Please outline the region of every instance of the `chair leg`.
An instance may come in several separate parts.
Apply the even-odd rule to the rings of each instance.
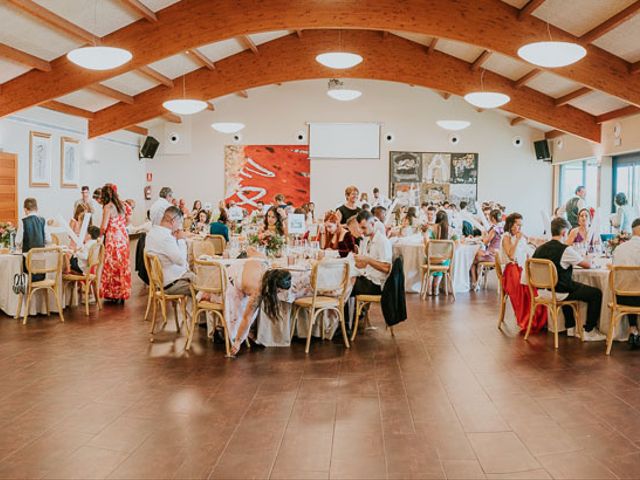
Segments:
[[[174,317],[177,333],[181,332],[180,331],[179,321],[178,308],[179,300],[175,300],[171,302],[173,307]]]
[[[45,298],[45,302],[46,312],[47,316],[50,316],[50,312],[49,297],[48,290],[43,290]]]
[[[163,323],[162,322],[161,330],[165,330],[168,320],[167,305],[165,300],[160,300],[159,302],[160,304]]]
[[[154,335],[157,316],[157,305],[160,300],[154,297],[152,313],[152,318],[150,330],[149,332],[151,336],[150,341],[153,342],[153,335]]]
[[[558,337],[558,317],[559,309],[557,308],[553,308],[553,312],[552,314],[554,326],[554,348],[557,349],[559,348]]]
[[[611,319],[609,327],[608,332],[606,343],[606,350],[605,354],[610,355],[613,339],[613,334],[615,329],[615,325],[619,317],[616,313],[615,309],[611,308]]]
[[[153,292],[150,286],[149,289],[147,304],[144,316],[144,321],[147,321],[150,311],[152,303],[152,297],[153,299],[152,292]]]
[[[18,296],[17,309],[16,313],[14,317],[15,319],[19,319],[21,315],[22,306],[23,300],[23,294],[19,292]]]
[[[30,304],[33,292],[30,287],[28,291],[26,303],[25,308],[25,312],[23,320],[23,325],[26,325],[29,314]]]
[[[192,311],[191,321],[187,323],[187,339],[185,343],[185,350],[190,350],[193,337],[197,323],[198,318],[201,311],[195,307],[193,313]]]
[[[99,295],[99,291],[98,282],[97,280],[94,280],[91,285],[91,289],[93,290],[93,294],[97,305],[99,310],[103,309],[102,301]]]
[[[350,348],[349,338],[348,337],[346,329],[346,323],[344,315],[344,310],[342,307],[338,313],[340,321],[342,333],[345,345],[346,348]]]
[[[290,331],[290,343],[293,339],[293,335],[294,336],[297,319],[298,307],[294,305],[292,305],[291,312],[291,316],[290,323],[291,321]]]
[[[525,341],[528,340],[528,339],[530,332],[535,311],[536,305],[534,301],[532,300],[530,308],[529,316],[528,320],[527,327],[524,339]]]
[[[310,346],[312,333],[312,329],[316,318],[314,310],[312,309],[310,313],[309,325],[308,328],[305,352],[307,355],[309,352]]]
[[[87,279],[87,281],[83,282],[83,289],[85,297],[85,313],[88,317],[89,315],[89,307],[90,287],[90,283]]]
[[[52,292],[53,292],[58,309],[60,320],[63,324],[64,322],[63,309],[61,304],[60,297],[60,293],[57,288],[52,288]]]
[[[427,288],[428,284],[427,280],[428,278],[426,273],[423,273],[422,277],[420,293],[420,298],[422,299],[426,298]]]
[[[451,293],[451,294],[454,300],[456,300],[456,296],[455,291],[453,284],[453,278],[451,273],[449,272],[448,271],[447,276],[448,283]]]
[[[231,352],[231,347],[230,343],[229,332],[227,324],[226,319],[220,315],[218,317],[223,328],[225,341],[226,357],[230,358],[232,357]],[[214,317],[218,314],[214,313]]]
[[[501,327],[504,321],[505,312],[506,308],[506,295],[501,290],[500,295],[500,312],[498,322],[498,329],[501,329]]]
[[[351,342],[353,342],[354,341],[357,334],[359,324],[359,320],[364,303],[363,305],[363,303],[356,300],[356,304],[355,317],[353,324],[353,326],[351,338]]]
[[[580,310],[578,306],[577,305],[574,307],[572,307],[574,311],[574,316],[576,320],[576,327],[579,334],[580,341],[581,340],[583,340],[584,331],[584,327],[582,323],[580,321]]]

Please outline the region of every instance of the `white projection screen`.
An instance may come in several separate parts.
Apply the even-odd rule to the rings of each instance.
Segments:
[[[376,123],[309,123],[309,146],[310,158],[315,159],[380,159],[380,125]]]

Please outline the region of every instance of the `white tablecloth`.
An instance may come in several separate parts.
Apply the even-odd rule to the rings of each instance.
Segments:
[[[393,249],[394,257],[402,255],[405,278],[405,292],[419,293],[421,285],[422,266],[425,262],[424,240],[422,234],[412,236],[394,239],[393,244]],[[473,244],[457,244],[454,257],[453,282],[455,292],[468,292],[470,289],[469,273],[476,254],[480,246]]]

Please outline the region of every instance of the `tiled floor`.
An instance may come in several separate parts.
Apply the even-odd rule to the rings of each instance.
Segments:
[[[32,319],[26,327],[5,316],[0,319],[0,478],[367,478],[638,478],[640,467],[640,355],[617,343],[610,358],[603,356],[604,344],[586,344],[562,337],[559,351],[553,352],[551,338],[542,333],[526,344],[510,322],[503,334],[496,329],[496,291],[460,295],[454,304],[443,297],[420,302],[415,295],[409,298],[410,320],[397,328],[395,340],[383,328],[360,335],[351,350],[330,341],[313,343],[310,356],[305,357],[303,343],[281,349],[256,348],[234,360],[224,358],[223,349],[199,339],[192,354],[183,354],[183,341],[170,332],[149,345],[146,322],[141,321],[145,298],[137,296],[125,306],[109,306],[101,313],[85,317],[79,308],[66,314],[67,323],[58,324],[56,317]],[[374,308],[373,323],[382,326],[378,308]]]

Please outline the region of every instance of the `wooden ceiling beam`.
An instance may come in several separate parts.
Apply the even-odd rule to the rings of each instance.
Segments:
[[[179,124],[183,123],[181,117],[173,113],[166,111],[159,116],[163,118],[163,119],[171,123]]]
[[[111,88],[101,84],[95,84],[86,87],[86,89],[94,92],[111,98],[123,103],[131,105],[135,102],[133,97]]]
[[[255,44],[251,38],[248,35],[244,35],[237,38],[238,42],[246,49],[250,49],[254,54],[258,55],[259,53],[257,46]]]
[[[43,7],[32,0],[6,0],[7,3],[20,11],[37,19],[67,36],[71,37],[86,43],[97,43],[99,38],[86,30]]]
[[[476,59],[471,65],[470,68],[473,71],[475,71],[482,67],[484,63],[486,63],[492,54],[492,52],[488,50],[484,50]]]
[[[207,110],[214,111],[215,111],[215,108],[213,103],[211,102],[207,102]]]
[[[600,124],[608,121],[620,118],[631,116],[640,113],[640,108],[633,106],[627,106],[596,116],[596,122]]]
[[[90,120],[94,118],[95,114],[93,112],[73,106],[57,101],[53,100],[39,105],[40,107],[51,110],[66,114],[75,116],[85,118]]]
[[[451,93],[446,92],[442,91],[436,91],[437,94],[441,96],[444,100],[448,100],[451,96]]]
[[[119,0],[126,8],[136,14],[140,15],[144,18],[150,22],[157,22],[157,17],[155,13],[144,4],[138,0]]]
[[[186,54],[192,57],[196,63],[200,64],[201,66],[205,67],[210,70],[215,70],[215,66],[213,62],[197,49],[193,48],[194,49],[186,50]]]
[[[142,136],[148,136],[148,129],[137,125],[133,125],[125,128],[123,129]]]
[[[635,74],[639,72],[640,72],[640,61],[630,64],[629,69],[629,73],[631,74]]]
[[[302,30],[295,30],[295,32],[298,37],[298,38],[302,38],[303,32],[302,34]]]
[[[428,47],[427,48],[427,53],[429,54],[435,51],[437,44],[439,40],[437,37],[433,37]]]
[[[521,20],[533,14],[535,10],[537,10],[543,4],[545,0],[530,0],[527,4],[519,10],[518,14],[518,18]]]
[[[580,41],[586,44],[591,43],[635,16],[640,10],[640,0],[636,1],[602,23],[598,25],[580,37]]]
[[[510,121],[510,125],[513,126],[515,126],[527,120],[526,118],[522,117],[515,117]]]
[[[235,93],[237,94],[237,95],[243,98],[248,99],[248,92],[245,90],[241,90]]]
[[[554,102],[556,107],[563,106],[576,99],[592,93],[593,90],[587,87],[583,87],[576,90],[558,98]]]
[[[520,88],[527,84],[530,81],[537,77],[544,72],[540,69],[534,69],[529,72],[513,82],[515,88]]]
[[[243,52],[220,60],[215,72],[202,68],[185,75],[190,93],[197,98],[212,99],[257,87],[290,81],[326,78],[326,68],[315,61],[315,55],[333,44],[335,30],[307,30],[302,39],[289,35],[261,45],[261,55],[248,55]],[[340,77],[383,80],[409,84],[462,96],[478,85],[477,74],[469,70],[469,63],[438,51],[432,53],[428,62],[415,62],[416,57],[424,51],[424,46],[393,35],[383,40],[378,31],[346,30],[342,33],[344,45],[368,59],[357,67],[342,71]],[[512,100],[500,109],[595,142],[600,141],[600,129],[593,116],[571,106],[555,109],[553,98],[531,89],[515,90],[511,80],[487,70],[484,75],[485,88],[506,93]],[[180,84],[171,89],[159,87],[138,94],[134,105],[114,105],[97,113],[89,128],[91,137],[99,136],[132,124],[138,124],[162,114],[162,103],[180,94]],[[260,71],[260,76],[250,73]],[[447,72],[443,76],[437,72]]]
[[[172,88],[174,85],[173,80],[167,77],[159,72],[148,66],[144,66],[137,69],[138,72],[149,79],[158,82],[167,87]]]
[[[51,71],[51,64],[48,62],[32,55],[2,43],[0,43],[0,57],[44,72],[48,72]]]
[[[252,3],[251,9],[238,8],[236,0],[183,0],[159,12],[157,22],[135,22],[104,37],[104,43],[125,48],[132,52],[133,58],[127,65],[110,71],[87,71],[72,64],[64,57],[51,61],[52,72],[29,72],[5,83],[3,87],[3,101],[0,105],[0,117],[70,93],[121,74],[203,45],[257,32],[287,29],[309,31],[313,29],[340,29],[344,32],[355,29],[370,29],[373,24],[379,30],[415,32],[432,38],[444,38],[475,45],[517,59],[517,48],[547,31],[547,23],[529,14],[518,22],[518,9],[500,0],[406,0],[399,10],[397,0],[342,0],[338,2],[314,2],[314,8],[309,8],[307,2],[287,2],[287,9],[282,11],[282,0],[264,0]],[[629,75],[629,63],[591,44],[587,56],[569,68],[547,69],[555,74],[584,86],[603,92],[640,107],[640,79]],[[576,41],[576,37],[551,25],[551,36],[558,41]],[[326,39],[325,48],[336,48],[336,36]]]
[[[545,132],[545,139],[549,140],[554,139],[561,136],[565,135],[566,133],[562,131],[558,130],[550,130],[552,131]]]

